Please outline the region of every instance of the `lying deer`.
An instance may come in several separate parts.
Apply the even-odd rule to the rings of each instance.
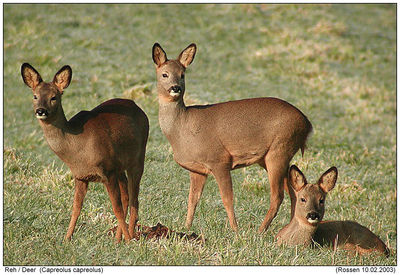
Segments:
[[[33,105],[36,116],[49,146],[60,159],[70,168],[75,180],[75,192],[71,219],[65,239],[70,240],[80,213],[89,182],[102,182],[106,186],[119,226],[117,234],[117,242],[121,239],[122,231],[126,242],[132,238],[134,230],[138,217],[138,197],[140,180],[143,172],[145,153],[149,127],[147,116],[132,100],[118,99],[108,100],[90,111],[81,111],[68,121],[65,116],[61,102],[63,91],[69,86],[72,76],[72,69],[68,66],[64,66],[56,73],[52,82],[43,82],[41,76],[31,65],[24,63],[21,68],[22,80],[33,90]],[[129,231],[125,221],[129,205],[130,210]],[[126,170],[128,179],[124,176]]]
[[[289,174],[289,182],[294,190],[296,204],[294,215],[289,224],[280,230],[276,237],[278,244],[299,245],[303,245],[308,246],[315,243],[321,245],[328,245],[335,249],[339,246],[352,253],[363,254],[373,252],[379,252],[389,257],[389,250],[385,244],[373,233],[370,230],[354,221],[322,221],[325,209],[325,199],[328,192],[334,188],[337,178],[338,173],[336,167],[332,167],[325,172],[320,178],[316,184],[308,184],[304,175],[294,164],[290,169]]]
[[[182,51],[176,60],[169,60],[164,50],[157,42],[152,48],[152,57],[156,66],[157,84],[159,103],[159,122],[162,132],[167,138],[172,147],[175,161],[190,172],[190,186],[186,224],[187,228],[191,228],[196,206],[201,196],[207,175],[212,174],[216,179],[232,230],[237,231],[237,224],[234,212],[232,183],[230,171],[237,168],[258,164],[268,171],[271,192],[270,197],[270,207],[263,222],[259,228],[259,232],[266,230],[277,213],[284,196],[284,184],[287,180],[287,173],[290,161],[299,149],[304,152],[307,138],[312,129],[312,125],[304,114],[294,106],[282,100],[275,98],[254,98],[207,105],[193,106],[186,106],[183,99],[185,90],[185,70],[193,61],[196,51],[196,45],[192,44]]]

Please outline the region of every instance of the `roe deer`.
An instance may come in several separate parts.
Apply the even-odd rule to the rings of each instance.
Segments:
[[[212,174],[216,179],[225,209],[232,229],[237,231],[237,224],[234,212],[232,183],[230,170],[251,165],[256,163],[268,171],[271,192],[270,197],[270,207],[263,222],[259,228],[260,233],[266,230],[277,213],[284,196],[284,186],[287,179],[289,163],[296,152],[300,149],[304,152],[307,138],[312,129],[312,125],[303,113],[287,102],[276,98],[254,98],[200,106],[185,106],[183,98],[185,90],[185,70],[193,61],[196,51],[196,45],[192,44],[183,50],[176,60],[168,60],[165,52],[157,42],[152,49],[152,58],[156,65],[157,85],[159,104],[159,122],[161,130],[168,140],[172,147],[175,161],[190,172],[190,186],[186,224],[187,229],[191,227],[196,206],[201,196],[206,179],[208,174]]]
[[[134,232],[138,216],[138,201],[139,185],[144,166],[145,151],[149,128],[147,116],[133,101],[124,99],[114,99],[106,101],[90,111],[82,111],[67,121],[61,103],[61,98],[64,89],[69,86],[72,75],[72,69],[67,65],[61,68],[55,75],[52,82],[43,82],[41,76],[31,65],[24,63],[21,68],[22,80],[33,90],[33,105],[36,116],[49,146],[60,159],[70,168],[75,180],[75,192],[71,219],[65,239],[70,240],[80,213],[89,182],[103,182],[107,190],[119,225],[116,237],[120,242],[122,231],[126,242],[130,240]],[[129,205],[130,214],[129,223],[129,231],[125,221]],[[126,170],[128,179],[124,176]]]
[[[373,233],[370,230],[354,221],[322,221],[325,209],[325,199],[328,192],[334,188],[337,178],[338,173],[336,167],[332,167],[325,172],[319,179],[317,184],[308,184],[304,175],[295,165],[292,165],[289,172],[289,182],[294,190],[295,200],[296,201],[294,217],[291,219],[290,223],[280,230],[276,237],[278,244],[299,245],[303,245],[307,246],[315,243],[321,245],[329,245],[335,249],[338,247],[342,247],[352,253],[356,253],[363,254],[371,252],[378,252],[389,256],[389,250],[385,244]]]

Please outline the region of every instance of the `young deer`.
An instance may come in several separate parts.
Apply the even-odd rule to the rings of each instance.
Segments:
[[[308,246],[314,243],[321,245],[328,245],[334,248],[338,247],[342,247],[350,252],[362,254],[373,252],[378,252],[389,256],[389,250],[385,244],[373,233],[365,227],[353,221],[322,221],[325,209],[325,199],[328,192],[334,188],[337,178],[338,173],[336,167],[332,167],[325,172],[319,179],[317,184],[308,184],[304,175],[294,164],[290,169],[289,174],[289,182],[294,190],[295,199],[296,203],[294,217],[291,219],[290,223],[280,230],[276,237],[278,244],[284,243],[290,245],[304,245]]]
[[[306,141],[312,129],[311,124],[304,114],[295,107],[285,101],[275,98],[253,98],[209,105],[193,106],[186,106],[183,99],[185,90],[185,70],[193,61],[196,51],[196,45],[192,44],[182,51],[176,60],[168,60],[165,52],[157,42],[153,47],[152,52],[153,61],[156,65],[157,84],[159,103],[159,122],[162,131],[172,146],[175,161],[190,172],[190,186],[186,224],[187,229],[191,227],[196,206],[201,196],[206,179],[208,174],[212,174],[217,181],[221,197],[228,216],[231,228],[236,231],[237,225],[234,212],[232,183],[230,171],[234,169],[251,165],[256,163],[268,171],[271,192],[270,197],[270,207],[263,222],[259,228],[260,233],[267,229],[273,219],[276,215],[284,196],[284,186],[287,181],[287,174],[289,163],[296,152],[300,149],[304,152]]]
[[[118,220],[119,226],[117,234],[117,242],[121,239],[122,231],[127,242],[132,236],[138,217],[138,197],[140,180],[143,172],[145,153],[149,127],[147,116],[132,100],[118,99],[108,100],[90,111],[81,111],[68,121],[65,116],[61,102],[62,91],[69,86],[73,72],[69,66],[64,66],[56,73],[52,82],[43,82],[41,76],[31,65],[24,63],[21,68],[22,80],[33,90],[33,105],[36,116],[49,146],[62,161],[70,168],[75,180],[75,192],[71,219],[65,239],[70,241],[87,191],[89,181],[104,183],[112,203],[113,210]],[[130,210],[129,231],[125,221],[129,205]],[[124,176],[126,170],[128,179]]]

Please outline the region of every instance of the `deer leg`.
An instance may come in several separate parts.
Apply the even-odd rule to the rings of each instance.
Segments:
[[[117,181],[116,175],[112,175],[108,178],[108,182],[105,183],[107,191],[109,195],[112,204],[113,210],[114,213],[116,217],[124,235],[125,240],[129,243],[130,237],[127,225],[125,221],[124,209],[123,208],[121,200],[121,195],[119,185]],[[117,239],[117,242],[121,241]]]
[[[284,176],[284,189],[288,194],[290,198],[291,202],[291,216],[290,220],[292,220],[294,216],[295,209],[296,203],[296,196],[294,191],[292,187],[288,182],[288,178],[287,174],[285,178]]]
[[[287,175],[284,179],[284,189],[288,194],[291,200],[291,217],[290,221],[293,218],[294,214],[295,207],[296,201],[296,199],[295,194],[293,188],[288,183],[288,179]],[[259,164],[261,167],[265,169],[268,174],[268,172],[267,168],[265,162],[265,161],[261,161]]]
[[[129,204],[130,213],[129,226],[129,233],[132,238],[133,236],[138,219],[138,213],[139,203],[138,198],[139,192],[140,182],[143,172],[143,164],[141,167],[137,167],[133,168],[130,170],[128,170],[128,182]]]
[[[119,175],[118,181],[121,195],[121,199],[122,205],[124,212],[124,220],[126,220],[128,205],[129,200],[128,191],[128,186],[127,179],[124,172]],[[116,238],[117,240],[121,240],[122,234],[122,230],[120,226],[119,225],[117,229]]]
[[[281,157],[274,155],[267,155],[266,162],[266,166],[268,169],[268,173],[270,185],[270,206],[268,211],[258,231],[260,233],[264,232],[269,226],[276,215],[283,200],[284,196],[284,187],[285,177],[287,182],[288,166],[288,162],[278,161]]]
[[[201,174],[193,172],[190,172],[190,186],[188,202],[188,207],[186,220],[185,225],[187,229],[191,229],[190,228],[192,224],[196,207],[201,196],[207,178],[207,174]]]
[[[212,171],[213,174],[218,184],[219,189],[223,204],[227,213],[230,225],[233,230],[233,231],[237,231],[238,228],[235,216],[234,210],[233,195],[232,182],[230,172],[231,171],[225,168],[220,168]]]
[[[74,232],[77,220],[80,214],[85,196],[87,192],[88,186],[88,182],[75,179],[75,184],[74,199],[72,213],[67,233],[65,237],[66,242],[67,241],[71,240],[71,237]]]

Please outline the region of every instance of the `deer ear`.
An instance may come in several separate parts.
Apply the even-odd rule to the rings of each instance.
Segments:
[[[306,178],[305,177],[298,167],[296,165],[292,165],[289,170],[289,182],[295,191],[297,192],[307,184]]]
[[[30,64],[26,63],[24,63],[21,67],[21,73],[24,83],[33,90],[43,81],[40,75]]]
[[[177,60],[186,68],[191,64],[195,56],[197,48],[195,44],[193,43],[191,44],[181,52]]]
[[[160,66],[168,60],[165,52],[160,45],[161,44],[156,43],[153,45],[152,52],[152,56],[154,63],[158,66]]]
[[[59,88],[60,92],[61,92],[68,87],[71,81],[72,75],[72,70],[70,66],[69,65],[65,65],[56,73],[53,79],[53,83]]]
[[[336,167],[331,167],[322,175],[318,181],[318,184],[322,190],[326,193],[327,193],[335,187],[335,184],[337,180],[338,175],[338,171]]]

